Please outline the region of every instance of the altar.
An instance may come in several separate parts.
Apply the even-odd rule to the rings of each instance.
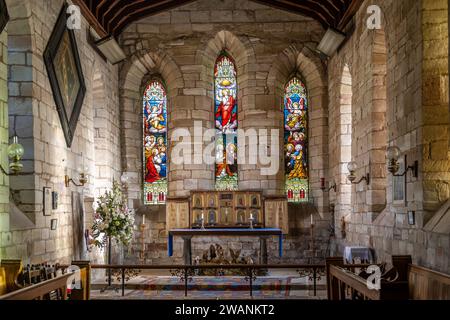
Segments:
[[[184,242],[183,251],[184,263],[187,265],[192,265],[192,246],[191,239],[195,236],[229,236],[233,237],[242,236],[252,236],[259,237],[260,243],[260,264],[268,264],[267,243],[267,239],[271,236],[278,236],[279,246],[279,257],[282,257],[283,249],[283,233],[281,229],[271,228],[242,228],[238,229],[230,228],[213,228],[209,229],[173,229],[168,231],[168,255],[173,256],[173,240],[174,236],[181,236]]]

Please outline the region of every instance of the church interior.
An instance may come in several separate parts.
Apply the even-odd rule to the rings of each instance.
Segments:
[[[0,300],[234,299],[381,300],[450,300],[450,144],[448,0],[155,0],[0,0]]]

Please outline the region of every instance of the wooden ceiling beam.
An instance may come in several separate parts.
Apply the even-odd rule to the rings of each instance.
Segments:
[[[111,33],[116,36],[117,36],[131,23],[138,20],[143,18],[149,16],[168,10],[172,9],[181,5],[187,4],[196,0],[176,0],[174,1],[168,1],[158,5],[151,8],[144,8],[133,10],[128,16],[121,17],[120,21],[116,21],[116,22],[111,28]]]
[[[274,8],[308,16],[314,19],[320,23],[326,29],[327,29],[331,21],[329,21],[319,14],[313,10],[309,8],[304,5],[297,5],[289,4],[286,2],[282,2],[270,0],[251,0]]]
[[[165,10],[169,10],[196,0],[73,0],[74,4],[79,5],[83,15],[96,32],[102,37],[109,35],[117,36],[129,24],[145,17],[159,13]],[[250,0],[275,8],[307,16],[312,18],[319,22],[325,29],[332,27],[342,30],[345,26],[356,13],[364,0]]]
[[[134,13],[142,11],[156,12],[157,8],[158,7],[165,4],[169,4],[173,2],[172,0],[164,0],[157,3],[150,3],[145,0],[136,0],[133,2],[126,0],[119,0],[116,6],[117,10],[105,12],[104,20],[108,22],[105,25],[106,30],[111,30],[111,26],[113,26],[117,23],[122,20],[123,17],[127,17]]]
[[[350,21],[355,15],[361,6],[363,2],[363,0],[351,0],[351,1],[337,25],[338,29],[342,30]]]
[[[89,8],[85,1],[81,0],[72,0],[74,4],[79,6],[81,14],[84,16],[88,23],[96,32],[101,38],[108,36],[108,34],[105,30],[103,26],[102,26]]]

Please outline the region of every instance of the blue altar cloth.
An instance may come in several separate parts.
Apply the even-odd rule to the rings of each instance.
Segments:
[[[260,237],[265,236],[278,236],[279,240],[279,257],[282,257],[283,251],[283,235],[281,229],[269,228],[256,228],[252,229],[248,228],[238,229],[209,229],[173,229],[169,231],[168,236],[168,256],[173,256],[173,236],[177,235],[180,236],[189,236],[187,237],[204,235],[211,236],[256,236]]]

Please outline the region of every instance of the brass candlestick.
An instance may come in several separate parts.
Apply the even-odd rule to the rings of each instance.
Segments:
[[[140,253],[140,260],[142,260],[142,262],[145,258],[145,230],[146,226],[145,223],[144,223],[140,224],[141,239],[142,249]]]

